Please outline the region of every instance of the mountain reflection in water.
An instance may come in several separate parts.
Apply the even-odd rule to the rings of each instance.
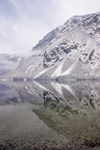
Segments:
[[[5,82],[2,84],[0,84],[0,105],[7,108],[7,107],[12,105],[16,106],[21,107],[22,104],[29,104],[31,109],[34,115],[38,116],[38,118],[43,124],[41,128],[42,132],[44,131],[43,125],[46,125],[55,134],[54,138],[52,140],[58,141],[55,146],[47,144],[45,145],[50,147],[49,148],[53,147],[57,149],[62,147],[63,150],[66,147],[67,150],[66,144],[70,143],[70,148],[72,144],[73,145],[75,146],[70,149],[72,149],[76,146],[76,149],[81,146],[81,149],[99,149],[100,143],[100,84],[99,82],[95,82],[83,81],[73,83],[65,84],[60,84],[56,82],[42,82],[44,81],[38,82],[34,81],[30,82],[12,82],[8,81],[10,82]],[[40,146],[38,144],[38,149],[41,147],[42,140],[37,142]],[[35,124],[36,126],[40,126],[38,120]],[[2,116],[0,116],[0,123],[2,120]],[[6,136],[2,138],[6,141]],[[61,139],[62,139],[63,143],[61,145]],[[5,120],[5,122],[8,122],[8,120]],[[48,134],[49,141],[51,137],[50,138]],[[55,136],[59,136],[60,137],[58,138]],[[1,133],[3,131],[1,130],[0,130]],[[5,131],[6,133],[6,129],[5,127]],[[1,146],[3,146],[1,142]],[[61,137],[59,135],[63,136]],[[38,137],[39,139],[39,134]]]

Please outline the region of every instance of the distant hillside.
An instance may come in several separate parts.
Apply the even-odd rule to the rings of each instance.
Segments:
[[[16,55],[4,54],[0,54],[0,75],[3,75],[13,70],[15,70],[15,68],[17,68],[19,63],[21,63],[21,61],[25,58]]]

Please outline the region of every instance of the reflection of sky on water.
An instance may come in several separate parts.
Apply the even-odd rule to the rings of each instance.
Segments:
[[[16,102],[17,102],[17,99],[18,95],[16,91],[15,90],[8,87],[6,85],[0,84],[0,105],[6,105],[7,103],[10,104],[12,100],[13,103],[13,101]]]

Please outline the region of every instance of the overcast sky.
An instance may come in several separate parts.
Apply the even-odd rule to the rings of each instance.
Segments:
[[[93,13],[100,11],[100,0],[0,0],[0,53],[9,53],[11,54],[26,53],[31,51],[32,47],[36,45],[41,38],[53,29],[59,26],[64,24],[64,22],[74,15],[83,15]]]

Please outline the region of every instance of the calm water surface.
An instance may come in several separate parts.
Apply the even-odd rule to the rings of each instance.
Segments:
[[[0,84],[0,150],[86,150],[100,150],[100,82],[94,82],[84,81],[72,83],[65,84],[61,84],[54,82],[38,82],[34,81],[30,82],[14,82],[8,81],[10,82],[4,82]]]

